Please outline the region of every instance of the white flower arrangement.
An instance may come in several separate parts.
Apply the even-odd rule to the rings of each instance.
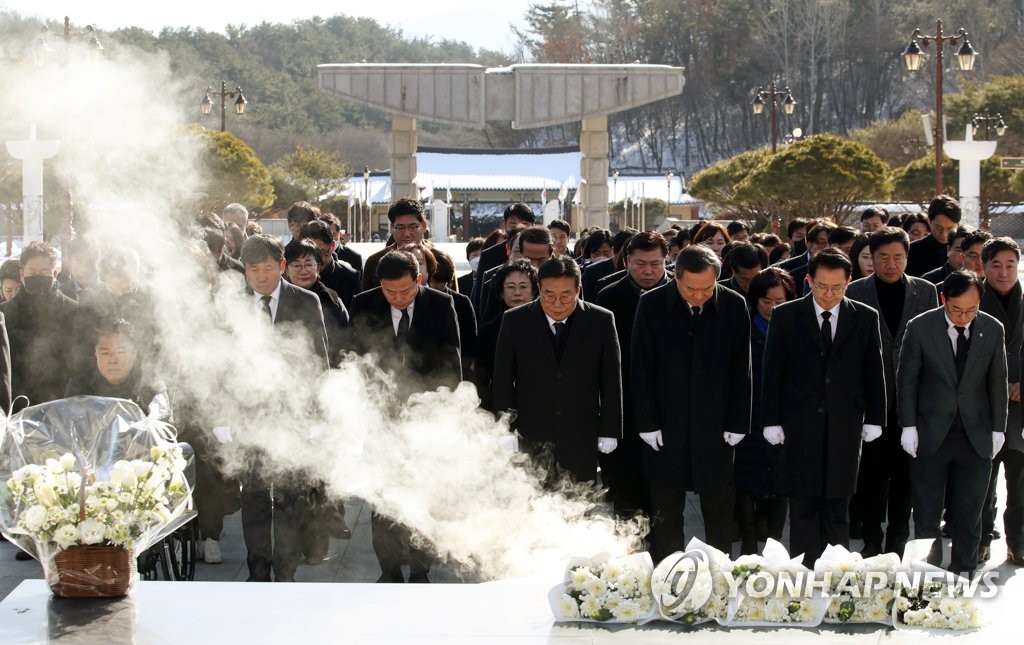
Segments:
[[[190,492],[183,473],[187,464],[178,445],[153,446],[150,450],[150,460],[117,461],[109,473],[109,480],[99,481],[90,476],[84,480],[82,475],[76,472],[77,460],[70,452],[58,458],[47,458],[44,465],[28,464],[14,471],[6,483],[10,505],[20,510],[16,527],[40,544],[53,543],[62,551],[78,545],[114,545],[132,549],[137,539],[152,529],[172,521],[172,511]]]
[[[693,538],[688,545],[686,553],[678,552],[661,561],[652,573],[651,586],[658,612],[662,619],[693,626],[712,621],[723,623],[727,620],[729,605],[728,599],[729,585],[725,574],[733,569],[733,563],[724,553]]]
[[[892,615],[895,626],[918,628],[960,631],[982,627],[986,623],[973,598],[964,597],[961,588],[951,587],[944,581],[936,580],[908,586],[899,585],[892,607]]]
[[[573,559],[566,572],[566,581],[552,590],[549,599],[557,621],[587,621],[615,623],[636,623],[651,616],[653,607],[650,579],[652,567],[649,555],[644,553],[613,559],[603,555],[588,559]]]
[[[780,582],[784,579],[799,580],[813,574],[802,563],[802,555],[791,559],[784,546],[773,539],[768,539],[762,555],[743,555],[735,561],[731,575],[739,595],[730,599],[731,617],[727,625],[739,627],[787,625],[810,627],[819,625],[827,607],[827,600],[819,590],[809,594],[793,593]],[[758,584],[758,579],[764,580],[763,584]]]
[[[859,553],[849,551],[841,546],[829,545],[815,564],[815,574],[820,577],[828,576],[829,586],[827,591],[830,601],[823,621],[830,623],[871,623],[892,624],[892,607],[896,592],[896,571],[900,566],[900,558],[896,554],[888,553],[864,559]]]

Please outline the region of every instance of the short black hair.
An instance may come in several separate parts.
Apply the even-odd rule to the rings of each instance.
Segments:
[[[713,268],[716,279],[721,275],[721,259],[709,247],[699,244],[693,244],[680,251],[675,264],[675,275],[677,279],[681,279],[684,272],[696,274],[702,273],[709,268]]]
[[[538,271],[533,265],[531,261],[524,259],[518,259],[501,266],[496,270],[491,282],[498,287],[492,291],[498,299],[502,299],[502,291],[504,282],[511,273],[520,272],[527,274],[533,287],[534,297],[539,293],[539,286]]]
[[[100,337],[110,335],[124,335],[134,346],[136,341],[135,337],[136,333],[135,325],[123,318],[103,320],[93,328],[93,346],[97,345]]]
[[[47,258],[51,265],[55,266],[58,258],[58,254],[56,250],[50,243],[43,241],[33,241],[24,247],[20,255],[20,261],[23,266],[33,259],[39,257]]]
[[[823,231],[828,235],[838,227],[832,220],[825,218],[821,218],[811,221],[806,232],[806,238],[808,241],[808,246],[810,246],[809,241],[816,239],[819,234]]]
[[[976,288],[980,297],[982,297],[984,292],[982,279],[980,278],[972,271],[961,269],[952,272],[946,277],[942,284],[942,294],[945,299],[958,297],[966,293],[971,287]]]
[[[962,217],[961,208],[958,202],[952,197],[946,194],[942,194],[935,197],[929,205],[927,214],[929,220],[933,220],[940,215],[944,215],[951,219],[954,223],[959,223]]]
[[[532,225],[521,230],[517,237],[516,246],[518,250],[522,251],[524,243],[547,245],[551,251],[551,248],[553,243],[550,230],[542,225]]]
[[[956,240],[963,240],[968,234],[974,230],[974,229],[968,226],[960,225],[948,236],[947,245],[950,248],[954,248]]]
[[[556,229],[560,230],[566,234],[567,236],[571,236],[571,229],[568,223],[561,219],[555,219],[548,223],[547,227],[550,229]]]
[[[201,228],[210,228],[223,231],[225,227],[225,224],[221,217],[213,213],[200,213],[196,219],[196,224]]]
[[[297,223],[302,224],[313,221],[319,218],[320,212],[317,207],[305,201],[300,201],[292,204],[287,213],[287,224]]]
[[[612,248],[614,253],[618,255],[621,251],[628,243],[631,238],[639,233],[638,229],[630,228],[624,228],[615,233],[612,239]]]
[[[921,212],[907,213],[902,221],[901,226],[904,230],[909,232],[912,227],[915,223],[921,223],[928,227],[929,223],[928,216]]]
[[[473,253],[483,250],[484,246],[484,238],[480,237],[474,237],[467,243],[466,250],[467,261]]]
[[[429,252],[433,257],[435,262],[435,266],[434,270],[431,274],[431,279],[435,281],[447,284],[451,282],[455,275],[455,265],[453,260],[448,254],[441,251],[435,247]]]
[[[376,270],[376,276],[378,280],[398,280],[408,275],[415,280],[420,274],[420,269],[419,264],[415,257],[408,252],[399,250],[393,250],[382,256],[378,263]]]
[[[989,232],[982,230],[975,230],[964,236],[961,248],[965,253],[971,246],[978,244],[984,244],[991,240],[992,236]]]
[[[393,224],[398,216],[407,215],[414,215],[421,223],[425,221],[423,205],[417,200],[407,197],[402,197],[393,203],[389,208],[387,215],[390,223]]]
[[[545,278],[552,278],[569,277],[573,278],[578,288],[581,283],[581,274],[579,266],[574,259],[564,256],[562,257],[549,259],[542,263],[537,272],[538,280],[538,284],[542,283]]]
[[[759,272],[750,282],[747,290],[746,299],[751,311],[756,311],[757,301],[766,295],[768,290],[779,285],[784,289],[787,301],[796,298],[794,280],[787,271],[777,267],[768,267]]]
[[[225,236],[223,230],[214,228],[201,228],[200,236],[211,253],[216,256],[223,252],[225,244]]]
[[[632,255],[636,251],[645,251],[658,250],[664,258],[667,255],[669,246],[664,237],[659,233],[655,231],[646,231],[635,235],[629,240],[626,246],[626,253],[627,257]]]
[[[860,231],[847,226],[839,226],[828,233],[828,244],[836,246],[847,243],[856,238]]]
[[[787,243],[783,242],[773,247],[769,255],[769,265],[774,264],[780,261],[783,255],[793,252],[791,246]]]
[[[899,228],[887,226],[877,230],[868,237],[868,244],[872,254],[883,246],[896,242],[902,243],[905,251],[909,253],[910,240],[907,232]]]
[[[284,247],[284,259],[288,265],[299,259],[306,257],[313,257],[318,263],[322,260],[320,249],[312,242],[306,239],[299,240],[293,239]]]
[[[241,262],[245,265],[249,265],[258,264],[268,259],[268,258],[278,263],[284,259],[284,248],[281,242],[275,237],[265,234],[258,234],[250,237],[243,243],[240,255]]]
[[[861,211],[860,220],[862,222],[875,217],[879,217],[884,226],[888,219],[888,212],[883,207],[875,205],[876,206],[870,206]]]
[[[7,279],[13,280],[20,283],[21,281],[20,273],[22,266],[20,260],[16,259],[9,259],[0,264],[0,281]]]
[[[1002,251],[1012,251],[1019,261],[1021,255],[1019,246],[1011,237],[996,237],[986,242],[982,250],[982,259],[983,263],[988,263],[997,254]]]
[[[740,231],[747,231],[749,234],[750,228],[745,222],[739,220],[734,220],[728,223],[726,228],[730,238]]]
[[[612,235],[608,229],[598,229],[591,232],[586,239],[586,243],[584,249],[584,255],[587,259],[602,246],[606,244],[613,248],[613,242]]]
[[[740,268],[747,269],[758,267],[762,269],[768,265],[768,260],[767,255],[762,247],[748,242],[732,242],[733,246],[726,259],[726,263],[733,272]]]
[[[521,220],[528,222],[532,224],[535,220],[535,215],[532,209],[526,204],[519,202],[515,202],[508,205],[503,212],[503,222],[507,222],[513,216]]]
[[[787,226],[787,238],[792,239],[794,234],[798,229],[807,227],[809,225],[809,221],[805,219],[801,218],[795,218],[791,220]]]
[[[838,249],[830,248],[826,248],[813,257],[808,264],[807,275],[813,279],[819,266],[828,269],[842,269],[846,277],[850,278],[852,271],[852,264],[849,258]]]
[[[313,220],[302,225],[299,235],[300,239],[313,239],[329,245],[333,244],[334,240],[333,234],[331,233],[329,224],[321,220]]]

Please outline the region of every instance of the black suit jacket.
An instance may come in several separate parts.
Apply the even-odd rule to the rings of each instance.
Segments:
[[[582,271],[582,288],[583,298],[590,302],[595,302],[598,292],[597,283],[600,279],[609,275],[617,271],[615,257],[593,262]]]
[[[826,358],[812,294],[803,298],[780,305],[773,310],[765,346],[761,410],[763,426],[783,426],[785,437],[780,462],[780,489],[781,494],[832,498],[852,496],[856,489],[863,424],[884,426],[886,422],[885,380],[882,362],[878,312],[867,305],[845,298],[841,302],[831,353]]]
[[[319,297],[312,292],[292,284],[282,279],[277,310],[274,322],[275,332],[294,339],[293,330],[297,327],[303,330],[309,340],[312,353],[325,370],[329,368],[328,338]],[[251,298],[254,293],[250,286],[246,286],[245,293]],[[297,355],[294,360],[302,360]]]
[[[648,447],[644,452],[645,471],[649,480],[669,485],[690,485],[699,493],[720,489],[732,481],[734,450],[723,440],[723,433],[748,434],[751,403],[750,323],[744,298],[728,289],[716,284],[713,296],[704,306],[695,331],[691,332],[689,307],[678,292],[677,282],[673,280],[640,296],[631,342],[631,374],[636,430],[639,434],[662,430],[664,445],[656,452]]]
[[[79,305],[54,287],[49,293],[33,296],[23,289],[12,299],[0,305],[0,313],[4,314],[10,349],[10,381],[13,398],[23,394],[29,398],[29,404],[34,405],[62,398],[65,384],[73,371],[73,333]]]
[[[472,304],[478,313],[482,313],[486,294],[482,289],[485,285],[482,277],[490,270],[500,266],[508,261],[509,256],[507,244],[502,242],[482,250],[473,282],[473,287],[470,295]],[[480,322],[487,322],[482,317]]]
[[[390,305],[379,287],[360,293],[355,297],[350,311],[355,343],[360,353],[376,353],[380,358],[380,365],[406,377],[399,380],[404,393],[432,390],[440,386],[455,388],[461,379],[460,339],[457,317],[452,298],[448,294],[420,286],[415,298],[409,335],[405,347],[396,342]]]
[[[938,241],[930,234],[911,243],[909,249],[906,274],[919,277],[943,265],[947,260],[948,255],[946,245]]]
[[[472,380],[472,365],[476,358],[478,330],[476,316],[469,297],[446,287],[443,292],[452,298],[458,321],[460,342],[460,351],[462,366],[462,378],[466,380]]]
[[[1019,383],[1021,374],[1021,352],[1024,341],[1024,307],[1021,284],[1016,283],[1009,296],[1009,308],[1005,307],[996,292],[986,280],[980,310],[994,317],[1003,325],[1007,362],[1007,377],[1009,383]],[[1004,450],[1015,450],[1024,452],[1024,439],[1021,435],[1021,405],[1019,401],[1008,401],[1006,425],[1008,429]]]
[[[496,411],[517,411],[514,425],[525,441],[532,444],[551,443],[557,463],[579,480],[595,479],[598,458],[597,441],[599,437],[621,438],[622,434],[622,401],[619,347],[612,312],[580,300],[571,316],[561,359],[557,358],[550,329],[539,301],[534,301],[504,312],[496,347],[493,378],[493,400]]]
[[[329,288],[336,292],[344,305],[349,308],[355,295],[361,291],[360,273],[347,263],[333,259],[320,273],[320,280]]]
[[[992,454],[992,432],[1005,432],[1007,413],[1007,374],[1003,327],[996,319],[981,311],[972,324],[969,349],[962,377],[957,379],[955,360],[943,306],[911,319],[904,336],[898,373],[898,413],[901,427],[917,427],[919,440],[917,457],[927,457],[935,455],[950,429],[958,408],[969,441],[979,456],[988,459]]]

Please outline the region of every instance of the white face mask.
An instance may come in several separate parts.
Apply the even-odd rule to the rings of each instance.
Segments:
[[[469,265],[472,271],[475,273],[479,264],[480,260],[480,256],[478,255],[469,260]]]

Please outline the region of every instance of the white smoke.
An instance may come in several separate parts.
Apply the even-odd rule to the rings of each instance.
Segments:
[[[138,251],[146,267],[146,288],[155,295],[163,359],[156,369],[171,383],[174,400],[187,403],[208,432],[213,425],[230,425],[236,440],[226,452],[232,470],[245,470],[245,448],[258,447],[268,455],[263,467],[282,470],[300,469],[325,482],[334,496],[356,495],[421,532],[442,555],[484,577],[540,575],[555,581],[570,554],[624,553],[635,546],[638,528],[608,520],[585,495],[545,492],[534,474],[500,449],[498,439],[508,428],[477,409],[478,400],[472,386],[423,393],[405,402],[392,378],[381,370],[375,357],[348,356],[340,368],[324,376],[301,330],[292,330],[284,341],[260,323],[250,299],[240,298],[240,285],[211,269],[209,260],[181,226],[194,218],[187,205],[206,190],[201,145],[184,128],[204,80],[172,74],[165,56],[109,46],[106,58],[87,62],[83,51],[72,50],[69,65],[54,64],[44,70],[9,67],[0,72],[0,114],[6,114],[8,127],[24,131],[35,122],[42,138],[60,138],[61,151],[51,163],[89,213],[90,233],[104,246],[124,242]]]

